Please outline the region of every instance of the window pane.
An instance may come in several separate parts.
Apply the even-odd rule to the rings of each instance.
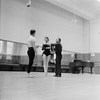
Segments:
[[[0,41],[0,53],[2,53],[3,47],[3,41]]]
[[[12,58],[13,51],[14,43],[12,42],[7,42],[7,53],[8,55],[6,57],[7,60],[11,60]]]
[[[10,42],[7,42],[7,54],[13,54],[13,49],[14,43]]]

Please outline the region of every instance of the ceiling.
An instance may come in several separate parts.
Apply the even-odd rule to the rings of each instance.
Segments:
[[[96,1],[98,0],[44,0],[55,5],[66,10],[76,14],[77,15],[88,20],[92,20],[95,19],[100,16],[100,3],[98,2]]]

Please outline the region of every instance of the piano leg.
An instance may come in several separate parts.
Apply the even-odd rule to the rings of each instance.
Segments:
[[[82,75],[84,72],[84,67],[82,67]]]
[[[90,73],[93,74],[92,69],[92,67],[90,67]]]

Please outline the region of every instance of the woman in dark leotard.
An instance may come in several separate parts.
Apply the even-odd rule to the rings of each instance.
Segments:
[[[43,44],[42,48],[43,52],[42,57],[43,55],[43,63],[45,76],[47,76],[48,67],[48,63],[50,59],[50,53],[51,55],[50,51],[51,47],[49,43],[49,39],[50,38],[46,37],[43,39],[45,40],[45,44]]]

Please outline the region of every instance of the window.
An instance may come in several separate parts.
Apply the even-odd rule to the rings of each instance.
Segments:
[[[12,58],[13,51],[14,43],[12,42],[7,42],[7,54],[6,59],[11,60]]]
[[[13,49],[14,43],[10,42],[7,42],[7,54],[13,54]]]
[[[0,41],[0,59],[2,59],[2,55],[3,47],[3,41]]]
[[[2,53],[3,47],[3,41],[0,41],[0,53]]]

